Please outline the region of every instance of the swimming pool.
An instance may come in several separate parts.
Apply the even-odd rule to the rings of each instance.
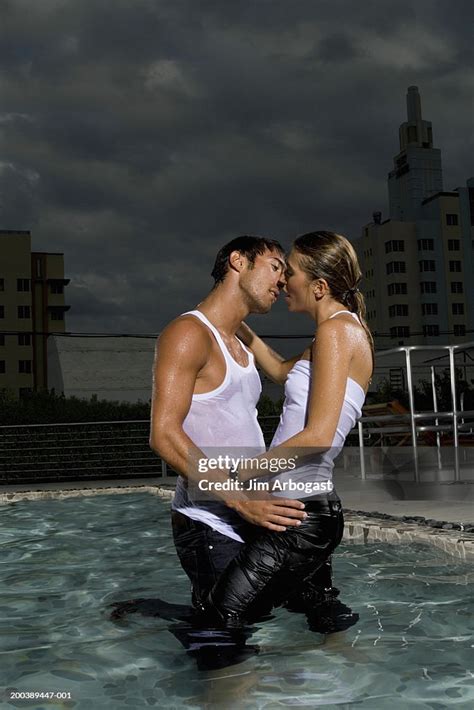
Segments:
[[[134,494],[17,503],[1,507],[0,685],[7,688],[1,707],[104,709],[161,707],[168,708],[203,708],[350,707],[358,705],[364,709],[474,707],[473,567],[423,545],[341,545],[335,559],[335,575],[342,599],[360,613],[360,622],[343,634],[325,637],[309,632],[304,616],[277,609],[273,620],[257,624],[249,643],[260,651],[242,663],[217,671],[200,672],[170,630],[169,620],[132,615],[126,622],[114,623],[109,620],[110,602],[136,597],[161,597],[173,603],[189,603],[189,585],[174,553],[168,518],[169,503],[147,494]],[[57,692],[70,695],[53,700],[8,700],[12,692]]]

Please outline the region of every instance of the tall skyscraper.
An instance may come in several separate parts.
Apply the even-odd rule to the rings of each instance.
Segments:
[[[394,220],[405,221],[416,220],[420,214],[420,206],[425,198],[429,197],[443,190],[443,181],[441,159],[441,151],[433,146],[433,138],[432,123],[422,119],[421,101],[417,86],[409,86],[407,96],[407,122],[402,123],[399,129],[399,136],[400,152],[394,158],[394,169],[389,173],[388,181],[390,218]]]
[[[0,230],[0,389],[8,388],[20,397],[32,390],[48,388],[48,367],[47,342],[50,332],[65,332],[65,313],[70,307],[65,305],[64,288],[70,281],[64,278],[64,254],[54,253],[31,252],[31,236],[30,231]]]
[[[373,221],[363,228],[362,239],[356,244],[361,262],[364,279],[362,285],[367,301],[368,323],[375,336],[376,346],[382,348],[404,345],[460,343],[474,338],[474,177],[468,180],[466,186],[444,192],[440,150],[433,147],[433,135],[431,122],[423,120],[418,87],[410,86],[407,95],[407,120],[399,127],[400,151],[394,158],[394,168],[388,175],[389,219],[382,220],[380,212],[374,212]]]

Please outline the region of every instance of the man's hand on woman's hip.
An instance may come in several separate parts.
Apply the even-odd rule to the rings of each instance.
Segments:
[[[248,522],[268,529],[273,531],[284,532],[288,526],[299,526],[301,521],[308,516],[304,511],[304,504],[298,500],[279,498],[281,497],[271,497],[264,499],[253,500],[249,499],[234,501],[231,507]]]

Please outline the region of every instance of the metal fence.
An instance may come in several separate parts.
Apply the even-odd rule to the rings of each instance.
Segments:
[[[149,420],[96,422],[0,426],[0,484],[66,481],[70,480],[150,477],[173,478],[177,474],[149,448]],[[270,441],[278,421],[278,417],[265,417],[260,420],[266,443]]]
[[[430,346],[403,346],[376,353],[376,362],[400,353],[404,355],[409,404],[409,409],[405,413],[370,416],[363,416],[358,423],[361,477],[365,478],[366,473],[364,449],[366,442],[370,443],[370,437],[377,436],[382,444],[385,438],[389,439],[401,434],[408,434],[412,453],[414,475],[415,481],[419,481],[420,468],[418,450],[420,438],[431,432],[435,437],[436,446],[439,451],[443,443],[449,443],[454,449],[454,481],[460,481],[460,463],[459,452],[461,435],[463,446],[474,445],[474,410],[464,410],[458,401],[456,379],[456,355],[467,353],[474,349],[474,341],[458,345]],[[415,406],[413,370],[413,355],[417,353],[422,354],[439,350],[448,361],[450,382],[451,406],[447,411],[438,411],[434,366],[430,365],[433,404],[433,411],[417,412]],[[443,442],[442,435],[451,435],[452,439]]]
[[[171,480],[176,475],[149,447],[149,420],[84,422],[49,425],[16,425],[0,427],[0,483],[26,483],[92,479],[143,477],[158,477]],[[450,445],[454,452],[454,481],[460,481],[460,447],[474,444],[474,410],[459,409],[456,387],[456,355],[474,349],[474,342],[456,346],[406,346],[376,353],[377,363],[382,359],[398,353],[404,356],[408,389],[409,408],[405,413],[370,416],[363,416],[348,440],[352,460],[355,452],[354,446],[358,448],[361,478],[366,478],[366,450],[368,446],[392,444],[395,436],[409,446],[415,482],[420,478],[419,445],[427,446],[423,438],[429,433],[434,437],[433,444],[439,453],[444,443]],[[447,411],[438,411],[433,367],[433,411],[417,412],[415,408],[412,363],[414,353],[439,350],[448,358],[451,390],[451,408]],[[278,422],[277,416],[259,418],[268,446]]]
[[[0,482],[5,483],[24,483],[75,480],[91,478],[101,479],[137,476],[162,476],[165,471],[161,460],[151,450],[148,444],[149,430],[149,420],[139,421],[95,422],[44,425],[0,426]]]

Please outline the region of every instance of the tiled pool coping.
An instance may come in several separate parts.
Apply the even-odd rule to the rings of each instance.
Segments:
[[[391,516],[391,519],[379,519],[376,514],[350,511],[345,511],[345,522],[344,541],[357,543],[374,542],[402,543],[419,542],[433,545],[444,552],[457,558],[474,563],[474,533],[436,528],[428,525],[409,522]],[[171,500],[174,492],[172,487],[167,488],[159,485],[144,485],[91,487],[60,489],[9,491],[0,493],[0,504],[13,503],[28,500],[64,499],[69,497],[139,493],[148,493]]]

